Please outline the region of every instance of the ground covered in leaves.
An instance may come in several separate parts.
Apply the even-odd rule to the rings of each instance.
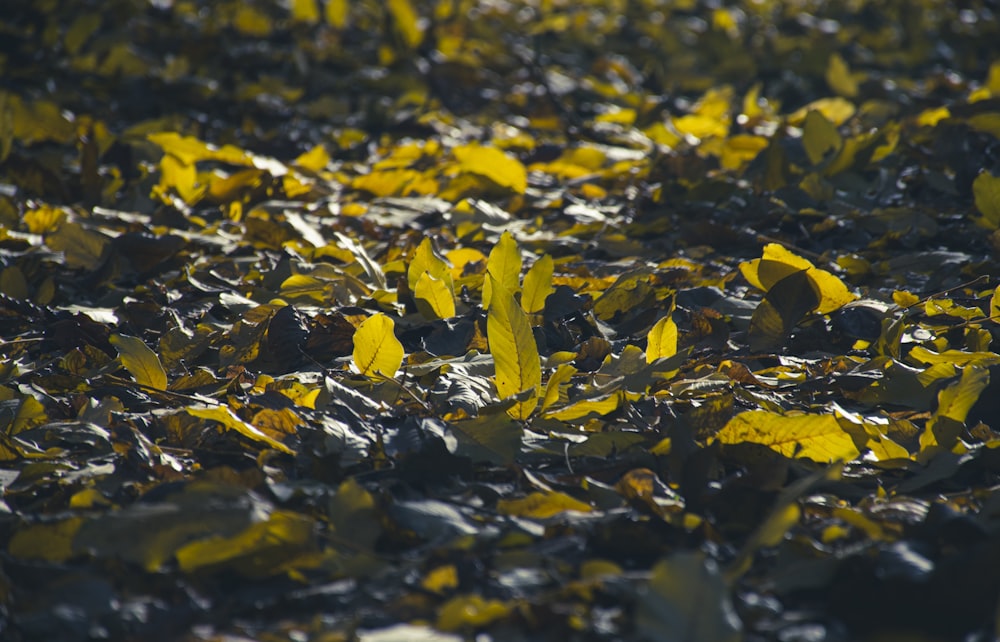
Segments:
[[[5,1],[0,27],[0,637],[10,640],[461,640],[729,640],[990,639],[1000,632],[1000,355],[1000,263],[1000,30],[993,2],[550,0],[222,0]]]

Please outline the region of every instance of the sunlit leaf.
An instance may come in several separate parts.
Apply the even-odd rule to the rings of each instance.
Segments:
[[[507,188],[518,194],[524,193],[527,185],[527,173],[525,167],[520,161],[497,148],[473,144],[456,147],[453,151],[461,169],[466,172],[487,177],[501,187]]]
[[[545,300],[555,289],[552,283],[553,267],[553,259],[548,255],[544,255],[536,261],[525,274],[521,299],[521,305],[523,310],[528,313],[535,313],[540,311],[544,308]]]
[[[325,19],[330,26],[336,29],[343,29],[347,25],[350,7],[349,4],[350,0],[327,0],[325,7]]]
[[[835,416],[827,414],[784,415],[761,410],[741,413],[729,421],[717,434],[716,439],[723,444],[733,444],[748,442],[764,445],[787,457],[801,457],[824,463],[852,460],[858,456],[859,452],[852,438],[839,424]]]
[[[482,302],[484,309],[488,309],[491,305],[494,290],[498,285],[502,289],[512,294],[518,291],[522,261],[518,246],[512,235],[505,231],[490,252],[487,262],[487,277],[483,283]]]
[[[559,365],[556,370],[549,378],[546,385],[544,397],[541,403],[540,410],[544,412],[554,404],[562,400],[566,396],[562,389],[570,380],[577,371],[575,367],[567,363]]]
[[[560,492],[534,492],[523,498],[506,500],[500,500],[497,505],[497,509],[500,513],[522,517],[540,519],[545,519],[566,511],[591,512],[591,506]]]
[[[429,319],[445,319],[454,317],[456,313],[454,295],[444,280],[432,277],[429,272],[424,272],[417,282],[413,292],[417,306],[423,316]],[[450,278],[446,271],[445,276]]]
[[[157,355],[138,338],[120,334],[112,334],[109,341],[118,351],[122,364],[140,385],[147,386],[159,390],[165,390],[167,385],[167,376]]]
[[[308,549],[313,542],[314,522],[307,517],[293,512],[279,511],[272,514],[267,520],[252,525],[242,532],[230,537],[213,536],[187,544],[176,551],[175,556],[182,571],[188,573],[208,570],[217,571],[227,567],[244,576],[259,577],[270,575],[282,571],[281,564]]]
[[[485,599],[477,595],[455,596],[443,604],[439,610],[435,626],[442,631],[452,631],[473,630],[481,628],[499,619],[507,616],[512,611],[512,606],[495,599]]]
[[[353,337],[353,362],[360,373],[368,376],[393,378],[400,367],[405,353],[403,347],[394,334],[395,325],[392,319],[381,313],[375,313],[359,325]]]
[[[490,275],[494,291],[492,296],[487,319],[487,334],[490,352],[494,358],[496,387],[501,399],[527,391],[534,391],[527,400],[516,403],[507,411],[513,418],[526,420],[538,403],[538,398],[541,393],[541,366],[538,351],[528,318],[509,292]]]
[[[394,24],[404,43],[408,49],[415,49],[421,42],[423,38],[423,32],[419,24],[419,17],[410,0],[387,0],[386,6],[394,20]]]
[[[275,450],[294,455],[295,451],[284,444],[267,435],[254,426],[242,420],[234,414],[228,406],[220,405],[216,406],[189,406],[184,411],[193,416],[218,422],[228,429],[233,430],[252,440],[260,442]]]
[[[838,277],[829,272],[815,267],[812,262],[795,254],[778,243],[770,243],[764,246],[762,258],[739,264],[740,270],[743,275],[752,285],[766,292],[778,282],[796,271],[804,270],[818,290],[820,299],[815,312],[826,314],[840,308],[857,298]]]
[[[648,364],[658,359],[672,357],[677,351],[678,332],[676,324],[673,320],[672,315],[668,313],[653,326],[647,335],[646,360]]]

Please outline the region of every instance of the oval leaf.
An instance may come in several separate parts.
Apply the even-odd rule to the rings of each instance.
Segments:
[[[494,147],[486,147],[476,144],[455,147],[454,153],[463,171],[486,177],[501,187],[509,189],[519,194],[523,194],[527,186],[527,172],[523,164],[517,159]]]
[[[746,442],[761,444],[787,457],[799,457],[825,463],[841,460],[850,461],[859,456],[859,451],[850,435],[841,427],[835,416],[811,414],[788,416],[766,411],[749,411],[732,418],[717,434],[717,440],[724,444],[736,444]]]
[[[353,338],[353,361],[359,372],[367,376],[392,378],[401,366],[405,352],[401,344],[394,334],[394,321],[380,312],[363,321],[355,332]]]
[[[488,279],[493,281],[494,293],[487,317],[487,335],[490,351],[494,358],[496,386],[501,399],[534,389],[534,393],[526,400],[515,403],[508,411],[513,418],[525,420],[536,407],[541,384],[541,368],[539,356],[532,331],[526,315],[516,303],[512,295],[489,274]]]
[[[676,355],[678,334],[676,323],[672,320],[672,315],[668,314],[653,326],[647,336],[646,362],[651,363],[658,359],[670,357]]]
[[[157,355],[138,338],[120,334],[112,334],[109,341],[117,349],[122,364],[140,385],[160,390],[165,390],[167,385],[167,376]]]

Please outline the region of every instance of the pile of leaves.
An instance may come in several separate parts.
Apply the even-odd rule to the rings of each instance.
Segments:
[[[988,639],[1000,634],[1000,356],[994,348],[1000,314],[1000,28],[992,2],[557,0],[221,0],[6,0],[0,25],[0,630],[7,640],[171,639],[364,640],[415,639],[729,640]]]

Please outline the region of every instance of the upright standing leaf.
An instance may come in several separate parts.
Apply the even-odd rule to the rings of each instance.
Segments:
[[[494,288],[498,286],[512,294],[517,291],[522,263],[522,259],[515,240],[509,232],[504,232],[500,239],[490,252],[487,262],[487,277],[483,284],[482,297],[482,304],[484,309],[489,309]]]
[[[428,272],[424,272],[416,283],[413,294],[418,308],[424,317],[432,320],[437,319],[445,319],[454,317],[456,313],[454,296],[444,280],[434,277]]]
[[[534,338],[527,316],[516,303],[512,295],[489,274],[488,279],[493,281],[494,292],[487,317],[487,335],[490,351],[493,356],[495,365],[495,384],[502,399],[534,388],[532,395],[526,400],[517,403],[508,410],[508,414],[517,419],[526,420],[536,406],[541,386],[541,364]]]
[[[387,7],[393,18],[396,29],[407,48],[414,49],[421,43],[423,36],[419,23],[419,17],[409,0],[388,0]]]
[[[540,312],[544,308],[545,300],[554,290],[552,283],[553,269],[553,259],[548,255],[544,255],[533,264],[524,277],[521,305],[523,310],[528,313]]]
[[[973,181],[973,190],[975,206],[983,217],[976,219],[977,223],[988,229],[993,230],[1000,228],[1000,177],[995,177],[984,171]]]
[[[411,291],[415,291],[417,283],[425,272],[435,279],[443,280],[453,293],[453,288],[450,267],[446,261],[435,252],[433,244],[429,238],[424,238],[413,254],[407,270],[407,282]]]
[[[342,29],[346,27],[349,15],[349,11],[348,0],[327,0],[325,7],[325,17],[328,24],[335,29]]]
[[[670,314],[668,314],[651,328],[647,336],[646,362],[651,363],[657,359],[675,356],[677,349],[678,329]]]
[[[394,321],[380,312],[363,321],[354,334],[353,361],[359,372],[367,376],[392,378],[401,366],[405,352],[401,344],[394,334]]]
[[[157,355],[138,338],[120,334],[111,334],[110,341],[118,352],[123,366],[134,378],[141,385],[160,390],[165,390],[167,385],[167,376]]]

